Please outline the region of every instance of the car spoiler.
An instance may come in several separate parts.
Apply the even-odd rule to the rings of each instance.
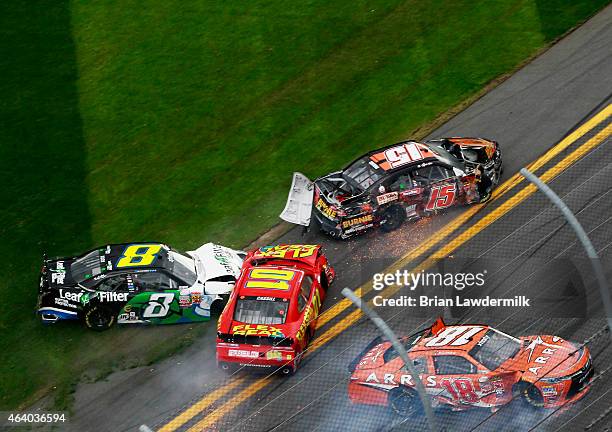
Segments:
[[[357,366],[363,357],[367,353],[376,346],[385,341],[382,336],[378,336],[369,343],[353,360],[348,367],[349,372],[354,372]],[[429,332],[434,335],[446,327],[446,325],[443,320],[442,317],[438,317],[432,326],[421,329],[415,332],[408,336],[400,337],[400,340],[406,339],[416,335],[424,333]]]
[[[280,213],[280,218],[288,222],[299,225],[309,226],[311,217],[314,189],[313,182],[304,175],[296,171],[293,175],[292,184],[284,210]]]
[[[356,369],[357,366],[365,354],[366,354],[376,346],[384,341],[382,336],[378,336],[369,343],[351,362],[348,367],[349,372],[353,373]]]

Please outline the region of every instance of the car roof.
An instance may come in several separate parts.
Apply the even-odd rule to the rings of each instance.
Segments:
[[[111,244],[90,250],[77,257],[71,262],[71,266],[82,263],[84,267],[90,267],[93,271],[89,274],[84,273],[84,282],[103,274],[108,275],[141,271],[145,269],[151,270],[156,269],[168,269],[172,260],[169,256],[170,249],[167,245],[157,242],[139,242],[137,243],[129,243]],[[120,265],[121,259],[125,257],[126,252],[141,254],[151,247],[159,247],[159,250],[155,253],[155,257],[150,261],[141,259],[142,264],[139,264],[136,259],[129,260],[129,265]]]
[[[358,158],[345,167],[345,170],[359,160],[367,156],[370,162],[381,168],[384,172],[388,174],[399,169],[404,169],[413,166],[417,166],[424,163],[429,164],[435,161],[447,162],[433,151],[430,145],[413,140],[406,140],[373,150]],[[394,167],[387,157],[386,151],[396,148],[409,150],[405,153],[414,155],[411,161]]]
[[[478,344],[488,331],[493,328],[483,325],[460,325],[454,326],[450,325],[443,328],[430,337],[421,337],[416,344],[409,350],[411,353],[416,352],[450,351],[459,352],[468,352]],[[447,329],[458,329],[460,328],[466,329],[465,330],[466,335],[472,328],[475,333],[472,333],[467,343],[460,345],[451,345],[456,339],[452,338],[448,344],[432,346],[427,346],[428,343],[441,334],[442,331],[447,331]],[[479,329],[476,333],[476,329]]]
[[[256,297],[268,297],[292,299],[299,290],[306,271],[295,266],[271,265],[264,265],[250,266],[244,269],[236,287],[239,298],[243,296]]]

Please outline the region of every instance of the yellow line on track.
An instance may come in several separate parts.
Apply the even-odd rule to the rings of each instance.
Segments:
[[[198,401],[182,412],[170,422],[163,426],[158,432],[171,432],[180,427],[186,423],[202,411],[210,406],[220,398],[230,392],[245,380],[244,378],[236,378],[224,386],[210,393]]]
[[[530,184],[472,226],[431,255],[417,267],[416,272],[429,267],[436,259],[445,257],[533,194],[537,189]],[[477,205],[470,208],[454,219],[437,233],[405,255],[383,272],[392,272],[403,267],[426,252],[465,223],[484,207]],[[581,137],[612,115],[612,104],[610,104],[527,167],[533,172],[542,167]],[[188,432],[198,432],[212,426],[224,415],[266,386],[270,381],[266,377],[252,382],[247,389],[241,391],[190,428]],[[237,378],[224,386],[212,391],[199,401],[166,424],[159,432],[173,432],[214,402],[224,396],[232,389],[236,387],[236,382],[242,382],[245,378]],[[598,145],[612,133],[612,126],[608,126],[543,174],[540,178],[545,182],[551,180]],[[313,340],[305,355],[310,355],[356,322],[361,316],[360,310],[354,310],[328,330]],[[319,317],[317,328],[321,327],[347,309],[352,303],[344,298],[327,310]],[[522,182],[524,178],[517,173],[503,183],[494,191],[492,200],[497,200]],[[371,283],[367,282],[357,289],[361,296],[371,290]],[[400,287],[386,287],[385,298],[399,291]]]

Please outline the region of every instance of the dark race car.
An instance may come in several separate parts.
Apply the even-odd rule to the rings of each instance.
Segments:
[[[83,320],[88,327],[97,330],[104,330],[117,323],[165,324],[204,321],[210,320],[211,311],[220,313],[228,299],[238,277],[245,253],[214,244],[208,243],[193,251],[182,253],[161,243],[110,244],[78,256],[50,260],[45,258],[40,278],[38,302],[38,313],[43,323],[50,324],[60,320]]]
[[[498,184],[502,171],[501,151],[497,142],[480,138],[455,138],[434,139],[426,142],[406,141],[373,151],[359,158],[342,170],[319,178],[312,182],[302,174],[295,172],[287,204],[280,217],[288,222],[308,226],[312,223],[330,236],[345,239],[374,227],[379,227],[384,231],[391,231],[399,227],[406,220],[416,220],[453,206],[484,202],[490,198],[493,187]]]

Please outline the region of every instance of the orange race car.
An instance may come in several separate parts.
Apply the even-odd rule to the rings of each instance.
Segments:
[[[514,397],[521,397],[532,406],[550,408],[578,400],[586,394],[594,371],[589,351],[586,347],[576,345],[557,336],[539,335],[516,338],[485,325],[466,325],[446,326],[440,317],[431,328],[402,339],[414,367],[418,372],[434,407],[446,405],[458,410],[474,407],[482,407],[495,410],[500,406],[510,402]],[[390,406],[398,415],[409,416],[421,408],[413,377],[403,369],[403,362],[389,342],[383,342],[378,337],[353,361],[349,368],[352,374],[348,387],[348,394],[353,403]]]
[[[295,372],[305,350],[313,336],[318,315],[328,287],[334,280],[335,272],[328,262],[319,245],[279,245],[263,247],[250,252],[245,259],[240,276],[227,304],[218,320],[217,349],[217,363],[222,369],[241,368],[261,369],[274,371],[278,370],[286,376]]]

